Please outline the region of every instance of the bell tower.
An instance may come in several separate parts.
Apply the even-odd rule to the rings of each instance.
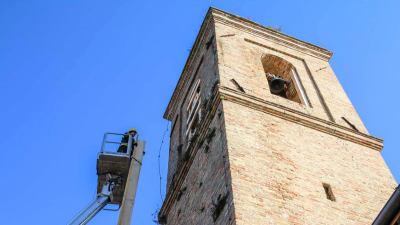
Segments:
[[[164,117],[172,122],[168,171],[167,195],[159,214],[159,222],[167,225],[208,224],[352,224],[371,224],[397,185],[381,155],[383,141],[370,135],[336,77],[329,63],[332,53],[327,50],[242,18],[211,7],[206,16],[166,111]]]

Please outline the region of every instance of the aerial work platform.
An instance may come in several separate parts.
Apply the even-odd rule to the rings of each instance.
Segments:
[[[98,176],[97,193],[101,193],[104,183],[106,183],[107,179],[115,179],[116,184],[113,190],[113,193],[111,197],[111,204],[121,204],[122,202],[125,187],[131,161],[131,157],[135,146],[137,142],[134,135],[127,134],[111,133],[105,133],[104,136],[101,150],[98,156],[97,163],[97,174]],[[122,141],[115,141],[119,137]],[[110,146],[112,150],[108,150]],[[118,147],[118,150],[115,149]]]
[[[97,158],[97,172],[98,178],[96,199],[76,216],[68,225],[82,225],[86,224],[100,211],[108,204],[114,204],[120,206],[120,212],[118,225],[127,225],[131,222],[132,212],[138,181],[141,164],[144,152],[144,142],[138,140],[136,130],[132,129],[124,134],[114,133],[108,133],[104,134],[102,146]]]

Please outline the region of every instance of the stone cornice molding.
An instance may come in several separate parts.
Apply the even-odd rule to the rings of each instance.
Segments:
[[[291,109],[281,105],[258,98],[238,91],[230,88],[221,86],[220,89],[220,96],[225,100],[229,101],[263,112],[313,129],[332,135],[336,137],[362,145],[378,151],[381,151],[383,147],[383,140],[366,134],[362,133],[332,122]]]
[[[328,61],[334,53],[328,50],[307,42],[298,39],[275,30],[261,25],[247,19],[231,14],[215,8],[211,8],[211,10],[215,23],[221,23],[252,34],[272,41],[276,43],[296,50],[315,57]]]

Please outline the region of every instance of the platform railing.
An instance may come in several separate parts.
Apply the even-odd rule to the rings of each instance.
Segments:
[[[134,140],[135,136],[133,136],[130,134],[125,134],[108,132],[104,134],[100,152],[102,154],[112,154],[117,155],[126,156],[130,157],[132,153],[133,149]],[[124,152],[118,152],[118,148],[126,143],[127,145],[127,149],[126,153]],[[108,144],[117,145],[116,150],[114,151],[107,150],[106,147]],[[115,137],[119,137],[117,136],[121,137],[121,141],[114,141]],[[128,143],[122,141],[127,135],[128,137]],[[114,139],[110,140],[110,137],[114,137]]]

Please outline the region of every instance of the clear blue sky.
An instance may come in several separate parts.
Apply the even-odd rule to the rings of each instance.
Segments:
[[[95,197],[96,179],[95,163],[103,132],[110,131],[122,132],[131,127],[137,127],[141,137],[147,141],[147,151],[142,169],[132,225],[152,225],[152,215],[161,204],[157,160],[158,149],[167,123],[162,116],[196,36],[207,9],[211,5],[269,26],[280,26],[285,33],[332,50],[334,54],[331,63],[341,82],[372,135],[385,139],[384,157],[396,178],[400,180],[399,126],[399,89],[400,15],[400,4],[399,0],[375,1],[269,1],[263,0],[241,1],[196,0],[164,1],[105,1],[101,0],[91,1],[21,1],[0,1],[0,137],[1,155],[0,159],[1,183],[0,223],[9,225],[36,224],[44,225],[65,224]],[[116,224],[117,212],[103,211],[90,224]],[[166,175],[168,143],[167,139],[161,156],[163,179]]]

